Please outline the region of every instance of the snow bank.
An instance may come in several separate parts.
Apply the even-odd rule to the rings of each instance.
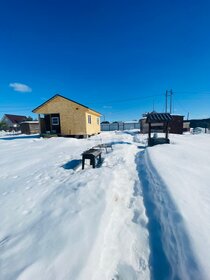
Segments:
[[[209,217],[210,209],[210,174],[209,170],[210,162],[210,135],[187,135],[179,136],[171,135],[171,145],[161,145],[153,147],[147,149],[145,156],[145,164],[150,172],[150,185],[152,188],[153,196],[161,223],[166,254],[171,264],[172,271],[182,279],[209,279],[210,271],[210,266],[209,262],[210,256],[210,241],[209,237],[210,229],[210,221]]]

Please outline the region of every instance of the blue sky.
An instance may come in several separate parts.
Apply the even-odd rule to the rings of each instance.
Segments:
[[[166,89],[174,89],[174,102],[173,107],[174,113],[187,115],[189,111],[192,118],[205,117],[210,117],[210,1],[178,0],[174,1],[140,0],[133,1],[113,0],[79,0],[75,1],[53,0],[1,0],[0,6],[0,116],[6,113],[33,115],[30,111],[58,92],[59,93],[94,109],[102,113],[106,120],[126,120],[139,119],[142,113],[153,110],[153,103],[157,111],[164,111],[164,94]],[[26,84],[29,88],[22,86]]]

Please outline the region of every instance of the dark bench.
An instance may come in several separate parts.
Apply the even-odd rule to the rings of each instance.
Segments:
[[[99,163],[101,163],[101,152],[102,154],[101,150],[97,149],[91,149],[89,150],[88,150],[82,153],[82,169],[84,169],[85,163],[85,159],[90,159],[90,166],[91,164],[94,169],[96,165],[96,158],[99,158]]]
[[[104,144],[100,144],[94,147],[96,148],[100,148],[100,149],[104,148],[106,150],[106,154],[108,152],[108,148],[111,148],[109,149],[113,150],[112,145],[111,143],[102,143]]]

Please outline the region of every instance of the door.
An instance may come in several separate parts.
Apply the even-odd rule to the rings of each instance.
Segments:
[[[51,117],[51,133],[53,133],[60,134],[61,133],[60,124],[60,115],[58,114],[52,114],[50,115]]]

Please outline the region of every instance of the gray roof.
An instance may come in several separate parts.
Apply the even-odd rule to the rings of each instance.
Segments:
[[[173,116],[172,118],[171,114],[167,113],[159,113],[151,112],[153,113],[148,113],[147,116],[146,122],[149,123],[156,123],[169,122],[173,120]]]

